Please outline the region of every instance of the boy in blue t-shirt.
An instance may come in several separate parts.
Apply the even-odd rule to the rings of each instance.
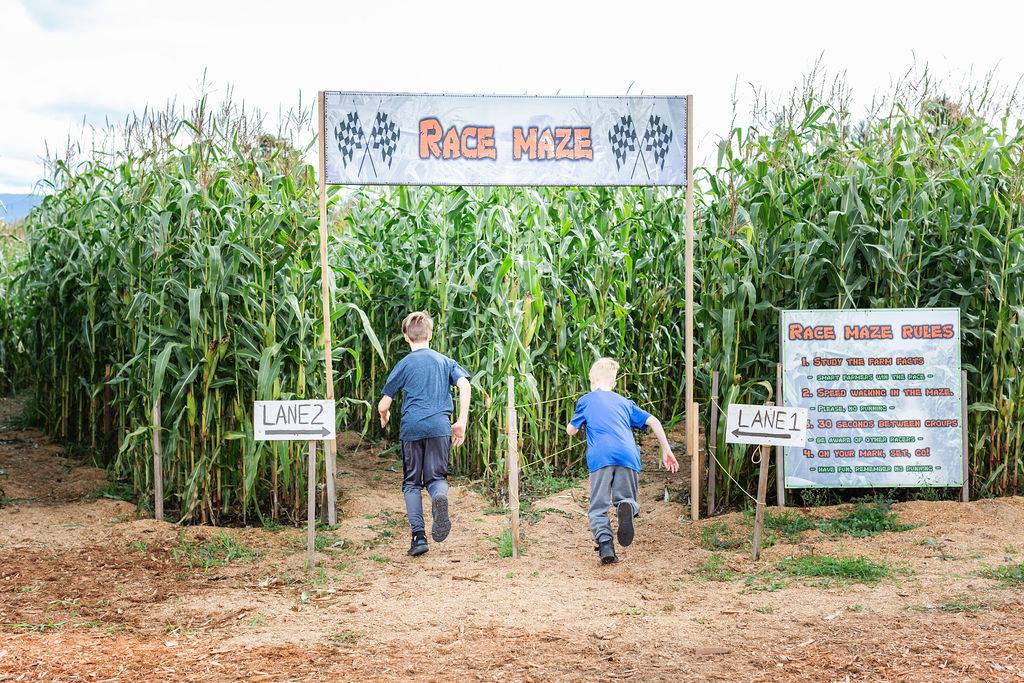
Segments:
[[[617,539],[622,546],[631,545],[634,535],[633,518],[639,514],[638,494],[638,477],[641,467],[639,449],[633,437],[632,430],[650,427],[657,437],[662,449],[662,465],[671,472],[678,472],[678,464],[659,420],[614,391],[619,364],[611,358],[601,358],[592,365],[589,375],[592,391],[579,399],[572,418],[566,429],[568,435],[573,437],[585,424],[587,445],[587,462],[590,473],[590,495],[589,522],[601,563],[606,564],[617,562],[608,515],[609,505],[615,505],[618,519]]]
[[[412,556],[423,555],[428,549],[423,514],[421,492],[426,487],[432,502],[432,537],[437,543],[446,540],[451,528],[448,507],[448,464],[450,447],[461,445],[465,439],[470,401],[469,374],[454,360],[429,348],[434,324],[429,313],[421,311],[409,314],[403,322],[403,333],[411,352],[399,361],[388,376],[378,406],[381,427],[385,427],[390,419],[390,407],[399,390],[403,392],[400,433],[403,459],[403,491],[408,519],[412,532],[412,541],[408,554]],[[451,393],[451,386],[459,388],[459,418],[452,424],[453,403]]]

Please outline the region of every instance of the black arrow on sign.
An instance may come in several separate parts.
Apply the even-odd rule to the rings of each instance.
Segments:
[[[331,433],[324,427],[322,427],[318,430],[266,430],[266,435],[278,435],[311,436],[327,436]]]
[[[778,438],[791,439],[793,435],[788,433],[766,433],[742,431],[738,429],[734,429],[731,433],[735,436],[746,436],[768,438]]]

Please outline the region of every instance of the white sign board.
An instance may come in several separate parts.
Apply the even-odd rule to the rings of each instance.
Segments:
[[[687,181],[687,97],[556,97],[377,93],[369,92],[325,92],[324,97],[324,153],[327,184],[398,185],[455,185],[684,186]]]
[[[291,400],[287,401],[256,401],[254,405],[254,439],[264,441],[311,441],[332,439],[336,438],[335,416],[335,405],[333,401],[325,400]]]
[[[779,446],[802,446],[806,440],[807,412],[806,408],[795,408],[759,405],[730,404],[727,413],[727,428],[726,439],[727,443],[768,445]]]
[[[961,411],[960,315],[958,309],[880,309],[848,310],[783,311],[781,317],[784,403],[808,408],[811,417],[807,446],[786,448],[784,463],[785,481],[787,488],[834,487],[956,487],[963,485],[963,453]]]

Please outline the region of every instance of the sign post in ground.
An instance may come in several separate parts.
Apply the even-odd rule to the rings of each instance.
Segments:
[[[768,471],[771,446],[802,446],[806,443],[807,409],[765,405],[731,404],[728,409],[727,420],[726,443],[759,445],[759,469],[752,554],[755,561],[759,560],[763,531],[763,524],[768,484]]]
[[[253,415],[254,439],[258,441],[308,441],[307,490],[307,572],[312,573],[315,563],[315,506],[317,469],[316,464],[316,441],[324,441],[325,462],[330,460],[330,445],[336,440],[335,419],[335,405],[333,400],[286,400],[282,401],[255,401]],[[327,478],[333,476],[329,463],[326,467]]]

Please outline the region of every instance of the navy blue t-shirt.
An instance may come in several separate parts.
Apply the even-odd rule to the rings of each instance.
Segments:
[[[414,350],[399,361],[389,375],[382,393],[394,399],[400,390],[404,392],[401,409],[400,440],[410,441],[451,435],[451,419],[453,404],[450,388],[461,378],[470,376],[468,372],[452,359],[429,348]]]
[[[633,429],[643,429],[647,420],[651,415],[637,406],[634,402],[612,391],[598,389],[591,392],[578,399],[571,424],[578,429],[586,425],[587,462],[590,473],[608,466],[623,466],[639,472],[641,468],[640,453],[632,432]]]

